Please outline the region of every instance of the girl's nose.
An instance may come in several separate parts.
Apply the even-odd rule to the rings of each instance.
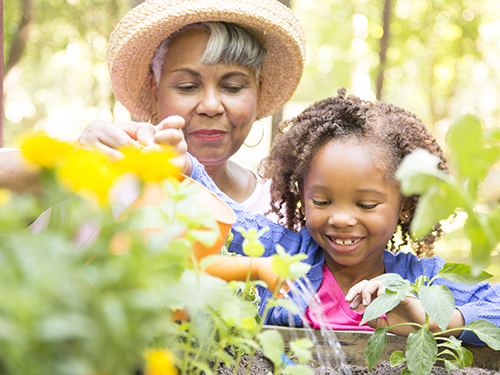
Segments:
[[[336,227],[341,228],[352,226],[354,226],[358,223],[356,219],[349,210],[337,209],[332,209],[328,220],[328,224]]]
[[[196,114],[203,114],[207,116],[211,117],[215,116],[224,112],[224,106],[223,106],[220,94],[216,89],[208,88],[203,91],[200,100],[196,109]]]

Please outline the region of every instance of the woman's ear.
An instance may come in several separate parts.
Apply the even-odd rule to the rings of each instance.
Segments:
[[[399,218],[402,222],[408,222],[412,219],[415,209],[414,200],[410,197],[408,198],[404,198],[401,207],[400,211]]]

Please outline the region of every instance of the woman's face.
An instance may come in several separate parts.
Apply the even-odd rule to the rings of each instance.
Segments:
[[[248,134],[256,117],[258,93],[258,83],[252,70],[237,64],[227,65],[220,63],[205,66],[200,60],[205,50],[209,35],[207,31],[201,28],[192,28],[175,37],[169,44],[159,86],[152,85],[152,96],[157,104],[157,112],[159,120],[172,115],[180,115],[185,121],[184,131],[189,151],[205,166],[217,166],[224,162],[240,148]]]

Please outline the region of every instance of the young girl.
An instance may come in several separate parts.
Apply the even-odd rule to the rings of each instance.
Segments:
[[[412,282],[425,273],[430,279],[436,275],[445,262],[440,256],[418,259],[432,253],[434,240],[442,235],[439,225],[426,239],[414,244],[409,235],[409,228],[418,200],[418,196],[402,197],[395,173],[403,158],[417,148],[425,149],[441,158],[440,169],[447,170],[443,153],[433,136],[414,115],[391,105],[363,101],[353,96],[345,97],[345,89],[341,89],[338,96],[316,102],[297,117],[282,124],[279,136],[269,155],[261,165],[264,176],[272,179],[272,202],[274,214],[280,215],[285,227],[271,222],[262,215],[252,215],[242,207],[221,194],[195,159],[191,159],[192,171],[191,176],[219,194],[237,212],[238,222],[232,227],[255,228],[271,227],[260,239],[266,249],[264,256],[272,255],[276,244],[281,244],[290,254],[305,253],[311,268],[307,275],[313,292],[321,301],[322,315],[327,327],[332,329],[367,330],[406,321],[424,323],[424,314],[420,301],[409,297],[387,315],[360,327],[363,312],[373,299],[384,291],[382,283],[370,280],[385,273],[395,273]],[[500,326],[500,286],[482,282],[471,287],[438,278],[439,283],[447,286],[455,297],[456,309],[448,328],[461,327],[477,319],[486,319]],[[303,326],[302,318],[312,326],[318,328],[320,319],[309,308],[310,300],[294,295],[293,299],[302,314],[292,315],[283,307],[273,307],[267,316],[265,324]],[[467,331],[451,332],[466,343],[483,344],[475,335]],[[228,250],[241,253],[242,235],[233,229],[234,238]],[[417,255],[398,251],[401,245],[411,244]],[[413,328],[406,326],[393,331],[397,334],[408,335]],[[262,289],[262,311],[270,292]],[[439,331],[438,327],[431,321],[431,331]],[[299,289],[305,284],[295,282]]]

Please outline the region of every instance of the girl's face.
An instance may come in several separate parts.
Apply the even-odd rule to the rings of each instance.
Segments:
[[[398,184],[387,182],[384,168],[374,164],[374,158],[381,154],[370,145],[361,144],[353,140],[331,141],[321,149],[313,159],[303,183],[302,199],[307,226],[311,235],[324,251],[327,264],[331,264],[331,260],[338,266],[358,266],[380,264],[386,244],[392,237],[401,215],[402,199]]]
[[[183,129],[189,150],[204,166],[222,164],[240,148],[248,134],[256,117],[258,94],[258,84],[252,69],[236,64],[228,65],[221,63],[206,66],[200,60],[205,50],[209,36],[207,31],[201,28],[194,28],[182,33],[170,42],[159,86],[152,84],[152,96],[157,106],[159,120],[172,115],[180,115],[186,122]]]

